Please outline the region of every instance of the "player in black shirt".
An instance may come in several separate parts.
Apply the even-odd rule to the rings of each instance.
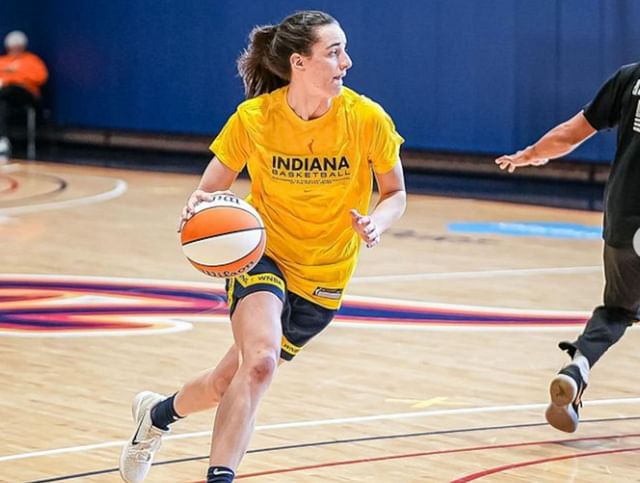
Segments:
[[[640,242],[640,63],[622,66],[601,88],[593,100],[583,110],[567,121],[553,128],[534,144],[512,155],[501,156],[494,162],[511,173],[518,167],[543,165],[550,159],[568,154],[599,130],[617,127],[617,149],[605,191],[604,224],[604,271],[605,275],[604,304],[595,309],[584,330],[575,342],[561,342],[558,346],[573,358],[553,379],[550,386],[551,402],[546,411],[546,419],[553,427],[566,432],[576,431],[579,422],[578,412],[583,392],[588,382],[589,370],[609,348],[619,340],[629,326],[640,318],[640,254],[636,253]]]

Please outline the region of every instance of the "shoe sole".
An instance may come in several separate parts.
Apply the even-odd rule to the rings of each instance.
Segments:
[[[579,419],[571,406],[557,406],[550,403],[545,412],[545,418],[550,425],[556,429],[568,433],[572,433],[577,430]]]
[[[576,432],[578,425],[578,417],[571,405],[576,398],[578,390],[576,382],[570,377],[563,374],[558,374],[552,381],[549,388],[551,403],[547,408],[545,413],[545,417],[548,423],[553,427],[561,431],[571,433]]]
[[[567,406],[573,402],[577,395],[578,388],[576,382],[569,376],[562,374],[558,374],[551,382],[549,390],[552,404],[559,406]]]
[[[125,461],[126,457],[126,445],[122,448],[119,460],[119,473],[121,478],[124,482],[128,483],[131,481],[127,479],[127,478],[123,471]]]

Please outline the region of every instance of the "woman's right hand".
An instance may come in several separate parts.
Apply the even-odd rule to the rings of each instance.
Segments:
[[[228,190],[223,191],[207,192],[198,188],[191,195],[181,213],[179,221],[178,232],[181,232],[185,224],[195,213],[195,208],[197,204],[203,201],[211,201],[215,195],[227,195],[236,196],[234,193]]]

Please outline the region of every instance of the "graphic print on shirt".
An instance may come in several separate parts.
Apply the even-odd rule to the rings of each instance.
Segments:
[[[292,156],[281,154],[273,154],[271,161],[271,175],[273,180],[300,185],[310,185],[331,184],[350,179],[352,175],[352,163],[345,154],[340,154],[332,156]]]
[[[639,97],[637,104],[634,120],[633,127],[634,132],[640,132],[640,99]],[[635,84],[632,91],[632,96],[640,96],[640,79],[638,79]]]

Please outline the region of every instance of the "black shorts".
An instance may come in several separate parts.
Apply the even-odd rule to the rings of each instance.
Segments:
[[[266,291],[275,294],[283,303],[283,310],[281,318],[283,335],[280,358],[287,360],[291,360],[307,342],[322,331],[333,319],[337,311],[323,307],[287,290],[285,278],[276,264],[271,258],[264,256],[250,271],[237,277],[227,280],[226,288],[230,313],[232,315],[239,300],[252,293]]]

